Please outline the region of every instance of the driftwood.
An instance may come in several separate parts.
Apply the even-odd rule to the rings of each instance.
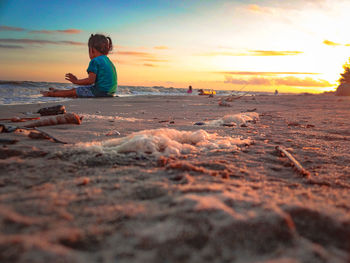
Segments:
[[[46,119],[42,119],[26,125],[23,127],[30,128],[31,128],[43,126],[49,126],[63,124],[76,124],[80,125],[82,117],[81,117],[74,113],[66,113],[66,114],[54,116]]]
[[[282,146],[275,146],[276,150],[281,153],[289,159],[292,163],[296,171],[300,174],[306,177],[310,176],[310,172],[308,171],[304,168],[302,166],[286,149]]]
[[[55,138],[55,137],[35,127],[31,128],[15,126],[11,126],[3,124],[0,124],[0,132],[4,132],[9,133],[14,132],[18,130],[24,130],[29,131],[31,132],[27,135],[31,138],[34,139],[48,139],[53,141],[54,142],[58,143],[67,144],[67,142],[65,142]],[[0,139],[0,143],[4,143],[6,142],[4,141],[8,139],[3,139],[1,141]],[[15,140],[16,142],[12,142],[14,143],[18,142],[19,141]],[[7,141],[11,141],[13,140],[9,140]]]
[[[25,117],[24,118],[18,117],[14,117],[12,118],[8,118],[0,119],[0,121],[4,121],[19,122],[23,122],[33,120],[38,120],[41,118],[37,117],[29,117],[31,118]]]
[[[62,141],[47,133],[34,127],[33,130],[37,132],[31,132],[29,135],[30,138],[35,139],[48,139],[53,141],[54,142],[58,143],[67,144],[67,142]]]

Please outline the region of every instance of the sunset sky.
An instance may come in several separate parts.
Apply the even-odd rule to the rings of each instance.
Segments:
[[[343,66],[350,56],[350,37],[348,29],[350,0],[262,0],[258,1],[228,0],[181,0],[77,1],[66,1],[0,0],[0,80],[23,80],[63,82],[65,73],[72,72],[81,78],[87,75],[86,71],[89,61],[87,41],[91,33],[103,33],[110,36],[114,42],[115,48],[109,56],[117,68],[119,85],[158,86],[185,88],[191,85],[195,88],[236,89],[259,91],[304,92],[321,92],[335,89]]]

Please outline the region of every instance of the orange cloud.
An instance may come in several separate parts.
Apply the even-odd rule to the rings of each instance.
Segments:
[[[167,62],[170,60],[163,59],[151,58],[148,58],[144,59],[144,61],[153,62]]]
[[[283,75],[316,75],[320,73],[301,72],[250,72],[238,71],[234,71],[232,72],[212,72],[215,73],[229,75],[261,75],[266,76]]]
[[[82,32],[81,30],[77,29],[67,29],[63,30],[33,30],[29,31],[29,33],[33,33],[46,34],[61,33],[66,34],[78,34]]]
[[[257,13],[272,13],[272,9],[267,7],[263,7],[255,4],[251,4],[246,7],[248,11],[254,12]]]
[[[169,49],[169,47],[165,46],[155,46],[154,49],[162,50]]]
[[[245,52],[215,52],[203,53],[199,55],[206,56],[287,56],[298,55],[304,53],[301,51],[275,51],[257,50],[249,50]]]
[[[158,67],[156,65],[148,63],[144,63],[143,65],[149,67]]]
[[[36,44],[45,45],[45,44],[68,45],[85,46],[86,44],[86,43],[71,41],[56,41],[46,40],[28,39],[0,39],[0,43],[10,43],[29,44]]]
[[[147,58],[155,56],[152,54],[147,52],[131,51],[118,51],[117,54],[120,55],[132,56],[143,57],[147,57]]]
[[[313,87],[329,87],[333,85],[328,82],[329,81],[323,80],[316,80],[309,77],[305,78],[299,78],[291,76],[282,78],[271,78],[257,77],[246,79],[238,78],[234,78],[231,76],[225,76],[225,83],[244,85],[257,85],[274,86],[278,86],[282,85],[287,86]]]
[[[328,81],[324,80],[316,80],[312,78],[308,77],[303,79],[291,76],[283,78],[277,79],[275,81],[276,86],[277,85],[295,86],[314,87],[328,87],[332,86]]]
[[[81,30],[77,29],[73,29],[55,30],[30,30],[23,28],[14,27],[10,26],[9,26],[4,25],[0,26],[0,31],[27,31],[30,33],[50,34],[56,33],[71,34],[78,34],[82,32]]]
[[[325,40],[324,39],[323,44],[331,46],[337,46],[341,45],[341,44],[333,42],[334,41]]]
[[[284,56],[297,55],[302,53],[304,52],[298,51],[272,51],[256,50],[252,50],[254,51],[249,51],[251,52],[253,56]]]
[[[2,25],[1,27],[0,25],[0,31],[25,31],[25,29],[23,28],[14,27],[6,26]]]

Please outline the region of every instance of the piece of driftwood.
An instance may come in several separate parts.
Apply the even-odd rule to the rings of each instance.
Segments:
[[[304,168],[302,166],[286,149],[282,146],[277,146],[275,147],[278,152],[281,153],[289,159],[292,163],[296,171],[300,174],[307,177],[310,176],[310,172],[308,171]]]
[[[42,116],[57,115],[61,114],[65,114],[66,112],[65,106],[61,105],[57,105],[55,106],[47,107],[39,109],[37,112],[38,113]]]
[[[46,119],[42,119],[26,125],[23,127],[31,128],[43,126],[47,126],[63,124],[76,124],[80,125],[82,117],[81,117],[74,113],[68,113],[64,114],[51,117]]]
[[[0,121],[4,121],[19,122],[23,122],[33,120],[38,120],[41,118],[37,117],[14,117],[12,118],[8,118],[0,119]]]
[[[33,132],[32,131],[29,135],[30,138],[37,139],[48,139],[53,141],[54,142],[58,143],[67,144],[67,142],[62,141],[47,133],[43,131],[36,128],[34,128],[32,129],[38,132],[37,134],[39,135],[37,135]]]

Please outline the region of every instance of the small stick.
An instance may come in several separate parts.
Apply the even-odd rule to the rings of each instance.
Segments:
[[[285,155],[292,163],[296,171],[302,175],[307,177],[310,176],[310,172],[303,168],[301,164],[282,146],[275,146],[276,150]]]
[[[43,131],[38,129],[39,128],[34,127],[33,129],[37,131],[43,135],[44,136],[52,140],[57,143],[67,144],[67,142],[62,141],[58,139],[57,139],[51,135]]]

